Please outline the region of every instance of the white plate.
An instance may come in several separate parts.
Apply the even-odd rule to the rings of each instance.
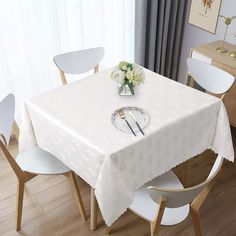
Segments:
[[[140,108],[133,106],[131,107],[123,107],[118,109],[113,113],[111,117],[111,121],[114,126],[121,131],[129,133],[131,133],[131,131],[124,120],[119,116],[119,111],[122,110],[123,110],[126,116],[127,121],[128,121],[135,133],[140,132],[136,124],[129,114],[129,111],[131,111],[135,119],[139,124],[142,129],[144,129],[148,125],[150,121],[150,117],[147,111],[141,108]]]

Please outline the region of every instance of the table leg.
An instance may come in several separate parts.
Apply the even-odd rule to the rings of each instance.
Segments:
[[[189,187],[190,181],[189,174],[190,164],[190,160],[188,160],[184,162],[183,165],[183,179],[184,185],[185,187]]]
[[[97,218],[98,206],[97,201],[95,195],[95,191],[91,186],[91,210],[90,217],[91,215],[90,225],[90,229],[94,231],[96,230],[97,224]]]

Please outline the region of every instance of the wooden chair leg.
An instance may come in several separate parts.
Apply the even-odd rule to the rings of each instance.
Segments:
[[[23,205],[24,190],[25,182],[21,180],[18,180],[18,188],[17,197],[17,201],[16,208],[17,206],[16,213],[17,211],[16,220],[16,231],[19,231],[21,228],[22,213]]]
[[[13,126],[13,132],[17,140],[18,143],[19,141],[19,128],[15,120],[14,119]]]
[[[150,222],[151,234],[151,236],[157,236],[158,233],[160,229],[161,222],[164,212],[166,204],[167,199],[165,197],[161,197],[159,203],[159,209],[157,213],[157,215],[154,221],[152,222]]]
[[[94,73],[98,73],[99,71],[99,65],[100,64],[96,65],[94,69]]]
[[[154,231],[155,227],[153,223],[154,222],[150,222],[150,226],[151,236],[154,236]]]
[[[202,232],[200,221],[200,216],[199,211],[195,210],[192,208],[191,209],[191,215],[193,220],[195,232],[196,234],[196,236],[201,236],[203,235]]]
[[[191,76],[189,86],[193,88],[194,88],[194,86],[195,82],[193,78]]]
[[[72,171],[71,170],[70,175],[74,189],[75,190],[76,198],[80,212],[81,215],[84,221],[87,219],[85,210],[82,199],[80,191],[77,180],[75,173]]]
[[[90,229],[93,231],[95,231],[97,226],[97,218],[98,206],[97,201],[95,195],[95,191],[91,186],[91,214]]]
[[[61,79],[63,85],[66,85],[67,83],[66,79],[65,74],[62,70],[58,70],[60,71],[60,75]]]
[[[107,235],[111,233],[111,227],[107,226],[105,228],[105,234]]]
[[[186,86],[189,86],[190,81],[189,83],[190,78],[189,80],[189,78],[190,76],[188,72],[186,73],[185,84]]]

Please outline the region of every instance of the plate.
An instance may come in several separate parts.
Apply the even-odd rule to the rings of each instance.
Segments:
[[[126,116],[127,121],[128,121],[135,133],[140,132],[140,131],[137,126],[133,119],[131,117],[129,113],[129,111],[131,111],[135,119],[139,124],[142,129],[143,129],[148,126],[148,125],[150,121],[150,117],[147,111],[144,109],[138,107],[132,106],[128,106],[126,107],[122,107],[118,109],[113,113],[111,117],[111,121],[114,126],[121,131],[128,133],[131,133],[131,131],[127,125],[124,119],[121,119],[120,115],[119,117],[119,111],[122,110],[123,110]]]

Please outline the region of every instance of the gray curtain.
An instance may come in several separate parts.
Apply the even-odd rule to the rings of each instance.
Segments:
[[[151,70],[161,74],[174,80],[177,80],[177,76],[183,31],[185,19],[185,13],[187,6],[187,0],[136,0],[135,5],[135,62]]]

